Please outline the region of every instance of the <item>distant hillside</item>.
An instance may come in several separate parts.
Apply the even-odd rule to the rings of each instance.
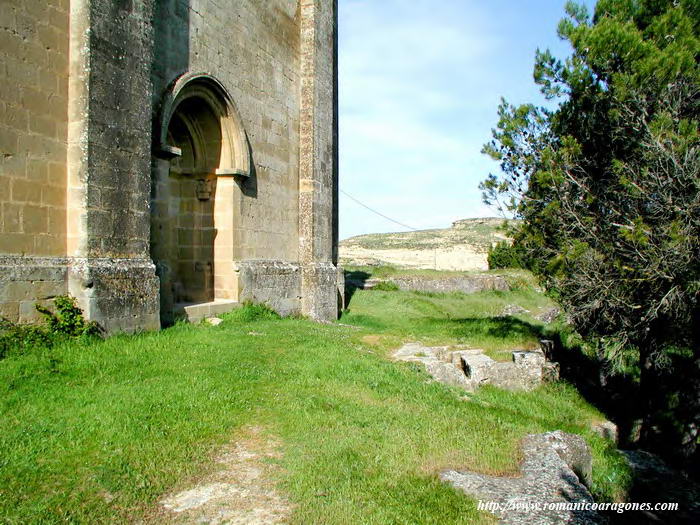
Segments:
[[[340,242],[340,262],[345,265],[391,265],[400,267],[466,271],[488,269],[486,257],[489,246],[496,242],[507,239],[502,227],[506,221],[498,218],[477,218],[455,221],[451,228],[426,230],[410,232],[360,235]]]

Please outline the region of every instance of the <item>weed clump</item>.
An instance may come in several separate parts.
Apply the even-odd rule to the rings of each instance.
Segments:
[[[52,340],[50,335],[43,327],[31,325],[23,325],[12,322],[5,318],[0,318],[0,359],[17,354],[24,354],[36,348],[45,348],[52,345]]]
[[[392,281],[381,281],[372,286],[371,290],[376,291],[399,291],[398,285]]]
[[[99,335],[100,331],[99,325],[95,322],[85,320],[83,313],[72,296],[59,296],[54,299],[54,312],[47,307],[36,304],[36,308],[43,316],[46,321],[46,325],[35,325],[15,323],[5,318],[0,318],[0,359],[13,355],[20,355],[28,353],[33,350],[50,348],[56,343],[65,339]]]
[[[86,335],[97,335],[99,332],[99,327],[97,323],[93,321],[85,321],[82,310],[77,306],[75,298],[68,296],[57,296],[54,301],[55,313],[46,307],[37,304],[36,309],[43,315],[47,322],[49,332],[55,335],[61,336],[76,337]]]
[[[268,306],[266,304],[247,302],[240,307],[225,315],[225,319],[228,320],[240,322],[249,322],[263,320],[280,319],[280,315]]]

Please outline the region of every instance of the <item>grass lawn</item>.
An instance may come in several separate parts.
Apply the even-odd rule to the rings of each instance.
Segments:
[[[472,348],[480,348],[493,358],[499,360],[510,360],[512,350],[538,348],[539,337],[543,324],[532,317],[552,307],[554,303],[537,290],[531,273],[519,270],[484,272],[504,276],[511,284],[513,291],[492,291],[472,294],[454,293],[399,292],[370,291],[354,293],[348,310],[343,318],[344,322],[361,326],[385,336],[384,340],[395,347],[405,340],[417,340],[429,345],[466,345]],[[456,272],[447,272],[402,270],[389,267],[368,268],[359,267],[351,269],[350,275],[386,278],[391,276],[408,274],[430,278],[460,274]],[[516,305],[530,312],[511,316],[501,316],[505,307]]]
[[[295,504],[294,523],[492,523],[492,518],[476,511],[476,501],[439,482],[436,475],[444,468],[463,468],[496,474],[517,472],[519,439],[527,433],[558,429],[583,434],[594,451],[594,492],[599,499],[619,499],[629,474],[612,446],[588,430],[591,421],[602,417],[567,384],[550,384],[530,393],[510,393],[486,387],[464,401],[464,392],[432,382],[417,365],[388,361],[387,353],[400,342],[416,338],[429,342],[464,342],[485,347],[501,339],[508,345],[533,340],[523,321],[488,320],[499,305],[540,300],[525,291],[432,297],[405,292],[357,291],[341,324],[321,325],[300,319],[278,319],[253,306],[229,314],[218,327],[182,325],[157,333],[115,337],[101,342],[77,342],[0,361],[0,523],[111,522],[137,521],[149,516],[162,494],[187,488],[212,467],[212,454],[245,426],[260,425],[282,442],[278,487]]]

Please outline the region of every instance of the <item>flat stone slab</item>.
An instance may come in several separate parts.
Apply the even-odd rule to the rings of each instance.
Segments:
[[[588,525],[607,523],[598,512],[582,509],[567,509],[565,505],[579,503],[581,507],[594,501],[584,482],[589,483],[591,472],[591,456],[585,441],[579,436],[556,431],[547,433],[527,435],[522,442],[523,458],[520,477],[499,477],[469,472],[445,471],[440,475],[440,479],[480,500],[480,508],[491,512],[500,518],[500,523],[507,525],[521,525],[528,524],[549,525],[572,524]]]
[[[237,301],[224,299],[218,299],[210,302],[198,303],[176,303],[173,308],[174,315],[178,318],[185,319],[191,323],[197,323],[204,319],[217,316],[217,315],[229,312],[241,306]]]
[[[463,372],[450,361],[448,347],[426,347],[418,343],[407,343],[394,354],[394,357],[399,360],[411,362],[418,362],[424,365],[427,372],[437,381],[453,386],[460,386],[470,390],[474,390],[471,381],[467,378]]]

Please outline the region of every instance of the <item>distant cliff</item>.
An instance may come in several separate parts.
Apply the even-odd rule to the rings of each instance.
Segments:
[[[492,244],[507,239],[503,226],[507,221],[497,218],[476,218],[455,221],[450,228],[397,233],[370,234],[353,237],[340,242],[340,262],[345,265],[390,265],[399,267],[465,271],[487,269],[487,250]]]

